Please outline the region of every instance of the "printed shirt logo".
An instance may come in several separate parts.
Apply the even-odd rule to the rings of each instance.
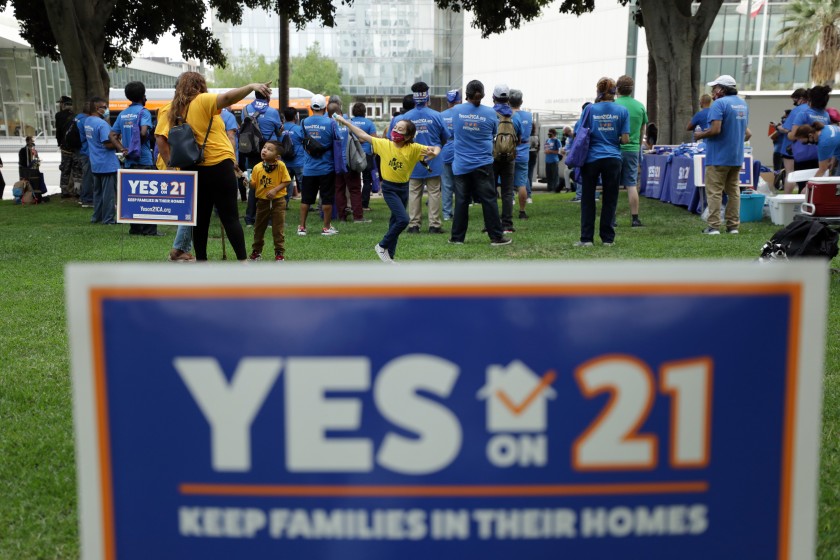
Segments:
[[[391,167],[394,171],[398,171],[404,168],[404,166],[402,162],[397,160],[394,156],[388,163],[389,167]]]

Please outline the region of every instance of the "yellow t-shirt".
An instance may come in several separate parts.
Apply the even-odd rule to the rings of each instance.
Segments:
[[[291,178],[285,165],[282,161],[278,160],[276,168],[271,173],[266,172],[262,162],[255,165],[252,171],[250,181],[251,188],[254,188],[256,197],[262,199],[268,199],[267,192],[281,184],[291,182]],[[275,195],[274,199],[285,197],[287,190],[286,185]]]
[[[171,106],[171,103],[161,107],[158,111],[157,124],[154,132],[155,136],[162,136],[168,138],[168,134],[170,127],[169,118],[169,114]],[[155,164],[159,170],[165,170],[167,166],[160,153],[158,153]]]
[[[374,152],[380,156],[382,161],[381,170],[383,179],[395,183],[403,183],[408,182],[416,164],[422,159],[426,146],[412,142],[399,148],[391,140],[379,138],[371,138],[371,144]]]
[[[226,134],[224,124],[216,104],[218,95],[210,93],[203,93],[196,96],[189,105],[186,120],[193,132],[199,146],[203,145],[208,129],[209,119],[213,118],[204,153],[204,160],[199,166],[209,166],[217,164],[227,159],[236,162],[236,157],[229,139]],[[169,126],[167,121],[167,135]]]

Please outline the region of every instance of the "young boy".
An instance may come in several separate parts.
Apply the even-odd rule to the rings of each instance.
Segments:
[[[250,188],[255,189],[256,203],[256,215],[254,227],[254,241],[249,259],[253,261],[261,260],[261,254],[264,243],[264,234],[270,217],[272,223],[272,229],[275,253],[275,261],[284,261],[284,231],[286,204],[285,196],[291,179],[285,164],[277,158],[281,148],[279,142],[275,140],[267,140],[261,151],[261,162],[254,166],[250,180]]]

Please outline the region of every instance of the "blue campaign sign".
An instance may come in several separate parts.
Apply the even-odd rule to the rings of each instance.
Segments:
[[[384,270],[374,266],[342,264],[341,283],[325,277],[321,266],[290,267],[281,286],[272,269],[216,266],[198,271],[149,266],[70,265],[68,282],[83,559],[214,558],[295,558],[384,560],[558,558],[673,560],[812,559],[814,554],[822,367],[828,274],[824,262],[773,265],[644,262],[603,265],[518,263],[516,267],[485,264],[428,264]],[[748,333],[776,333],[775,344],[751,342]],[[721,331],[720,325],[738,323],[738,337]]]
[[[197,205],[197,171],[145,170],[122,169],[118,172],[117,191],[117,222],[122,223],[161,224],[176,225],[195,225]]]
[[[739,177],[739,186],[749,188],[753,188],[755,184],[754,181],[754,161],[752,155],[746,155],[742,164],[741,171]],[[705,155],[699,154],[694,156],[694,164],[695,184],[701,186],[705,186]]]

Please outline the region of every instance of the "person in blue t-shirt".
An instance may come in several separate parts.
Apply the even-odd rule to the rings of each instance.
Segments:
[[[513,161],[508,161],[505,157],[494,159],[493,169],[496,178],[495,182],[499,186],[501,205],[500,217],[503,229],[503,233],[507,234],[515,232],[513,224],[514,188],[516,158],[514,154]],[[517,144],[522,137],[521,128],[521,121],[513,118],[513,110],[510,104],[510,88],[505,84],[499,84],[495,86],[492,98],[494,104],[493,108],[496,112],[500,122],[507,117],[513,126]]]
[[[262,137],[259,150],[250,154],[240,154],[239,165],[243,171],[252,169],[254,165],[261,162],[260,152],[265,141],[278,139],[282,129],[282,122],[278,110],[270,106],[269,98],[255,91],[255,100],[242,109],[242,118],[251,117],[256,121]],[[256,202],[255,189],[248,188],[247,203],[244,219],[246,226],[253,226],[256,218]]]
[[[716,235],[720,233],[720,209],[723,192],[728,198],[725,213],[727,233],[737,234],[740,222],[740,200],[739,177],[744,160],[744,142],[750,138],[751,134],[748,128],[749,110],[746,101],[738,97],[735,79],[728,75],[723,75],[708,84],[712,89],[713,102],[709,116],[710,128],[704,131],[695,132],[695,140],[704,139],[706,144],[705,172],[706,192],[708,204],[708,227],[703,230],[703,234]]]
[[[287,202],[292,198],[298,199],[301,191],[302,175],[304,159],[303,138],[302,130],[299,124],[299,113],[294,107],[287,107],[283,112],[284,122],[282,135],[288,135],[294,148],[294,157],[288,157],[283,160],[293,181],[291,186],[287,190]]]
[[[776,125],[775,129],[782,135],[782,143],[780,150],[783,159],[783,163],[786,179],[794,170],[794,159],[792,153],[792,142],[788,137],[790,130],[792,120],[800,110],[807,108],[809,91],[803,88],[797,88],[791,95],[792,102],[794,107],[783,121]],[[796,185],[786,180],[784,186],[785,193],[791,193]]]
[[[831,86],[813,86],[808,92],[808,104],[800,106],[794,115],[793,111],[787,122],[786,128],[789,128],[788,138],[791,142],[791,150],[794,161],[794,171],[818,168],[818,158],[816,146],[796,141],[796,132],[799,126],[807,124],[812,125],[817,122],[827,125],[831,123],[826,107],[830,96]],[[801,181],[798,185],[801,193],[806,183]],[[788,184],[786,184],[786,194],[788,191]]]
[[[335,166],[333,152],[333,144],[337,131],[334,121],[325,115],[327,104],[326,99],[323,95],[317,94],[311,98],[310,105],[313,114],[302,122],[304,141],[308,137],[323,148],[323,153],[316,155],[305,151],[303,170],[303,182],[301,194],[300,221],[297,234],[303,236],[307,235],[306,220],[310,206],[314,204],[319,194],[323,213],[323,224],[322,235],[327,236],[335,235],[339,232],[331,225],[332,209],[335,199]]]
[[[93,176],[90,169],[89,150],[84,125],[86,119],[90,116],[95,114],[91,101],[86,101],[83,107],[83,111],[75,116],[75,124],[79,131],[81,142],[81,147],[76,155],[79,159],[79,167],[82,174],[82,178],[80,192],[80,203],[82,208],[93,208]]]
[[[124,89],[125,96],[131,103],[126,109],[122,110],[115,120],[112,129],[124,146],[129,146],[137,140],[133,138],[135,124],[138,125],[140,136],[139,144],[140,148],[138,155],[132,157],[126,156],[122,164],[125,169],[155,169],[150,145],[152,121],[150,112],[144,108],[146,102],[145,87],[143,83],[138,81],[128,82]],[[137,235],[158,236],[157,225],[132,223],[129,228],[129,234]]]
[[[226,107],[221,110],[220,116],[224,124],[225,132],[236,154],[238,151],[238,122],[234,114]],[[240,195],[240,199],[243,203],[247,201],[247,181],[238,180],[238,190]]]
[[[127,155],[128,150],[124,148],[117,135],[110,127],[106,118],[108,107],[108,101],[100,97],[92,97],[91,103],[95,111],[95,116],[90,116],[85,120],[84,127],[87,140],[91,170],[93,177],[94,199],[94,210],[90,223],[100,223],[108,225],[116,224],[116,184],[117,172],[120,166],[115,150]]]
[[[443,160],[436,157],[427,163],[423,161],[417,163],[412,171],[409,183],[409,198],[408,203],[409,225],[406,233],[413,234],[419,233],[422,222],[422,201],[424,186],[428,196],[428,233],[442,234],[441,217],[442,196],[441,191],[441,177],[443,170]],[[415,106],[403,115],[402,120],[409,120],[415,125],[416,131],[415,141],[419,144],[439,148],[446,144],[449,139],[449,132],[439,112],[428,107],[429,98],[429,86],[420,80],[411,86]]]
[[[465,92],[467,101],[454,109],[453,120],[454,157],[452,166],[455,179],[455,208],[450,243],[464,244],[469,220],[469,203],[476,197],[482,207],[485,228],[492,246],[510,245],[511,239],[503,235],[502,226],[496,201],[496,192],[493,169],[493,143],[498,127],[498,118],[494,110],[480,104],[485,95],[483,83],[475,79],[467,84]]]
[[[371,144],[367,142],[361,142],[362,148],[366,155],[367,162],[367,166],[365,170],[362,174],[363,184],[361,196],[361,203],[364,212],[370,210],[369,203],[373,183],[374,161]],[[352,105],[350,122],[357,127],[372,137],[376,137],[377,133],[375,125],[371,120],[366,117],[367,108],[364,103],[358,102]]]
[[[712,101],[711,95],[703,93],[699,99],[700,105],[700,110],[696,113],[695,113],[686,126],[686,131],[695,131],[699,125],[701,130],[706,130],[709,126],[708,118]]]
[[[518,125],[520,133],[515,163],[514,180],[514,187],[517,192],[519,207],[518,219],[529,219],[525,210],[528,196],[528,174],[530,138],[533,126],[533,118],[531,112],[520,110],[523,102],[523,93],[519,90],[513,88],[510,92],[510,104],[514,113],[513,119]]]
[[[350,130],[345,126],[336,120],[335,129],[340,141],[342,157],[345,169],[341,172],[337,169],[335,175],[335,207],[338,221],[351,221],[355,223],[369,223],[370,219],[365,219],[362,204],[362,178],[361,173],[350,169],[347,154]],[[342,112],[342,106],[339,96],[332,95],[327,108],[327,116],[334,120],[335,115],[347,118]]]
[[[815,176],[819,177],[828,175],[832,168],[836,166],[838,158],[840,158],[840,128],[836,125],[826,125],[821,122],[816,122],[811,125],[805,124],[798,127],[796,131],[796,139],[800,142],[816,146],[818,156],[818,170]]]
[[[458,89],[447,91],[447,98],[448,108],[441,113],[441,117],[447,129],[450,139],[443,147],[439,158],[443,163],[443,170],[441,176],[441,192],[443,221],[448,221],[452,219],[453,213],[454,177],[452,169],[452,164],[454,157],[454,142],[452,141],[453,131],[453,120],[454,108],[461,103],[461,94]]]
[[[790,109],[786,109],[778,124],[771,121],[770,123],[775,129],[769,137],[773,144],[773,170],[778,174],[783,168],[783,152],[784,136],[779,130],[779,126],[784,123],[791,111]]]
[[[560,192],[559,164],[561,156],[562,143],[557,137],[557,130],[551,127],[548,131],[548,135],[543,149],[545,157],[547,188],[548,192],[556,193]]]
[[[596,207],[596,188],[600,177],[602,188],[602,203],[599,226],[599,236],[605,246],[614,245],[615,233],[614,222],[621,176],[622,160],[620,145],[630,142],[630,121],[629,110],[615,102],[617,87],[615,80],[603,76],[596,85],[596,100],[583,113],[574,130],[579,131],[581,127],[588,127],[590,131],[590,142],[586,160],[581,169],[582,188],[581,209],[581,226],[580,239],[574,246],[592,246],[594,238]]]

